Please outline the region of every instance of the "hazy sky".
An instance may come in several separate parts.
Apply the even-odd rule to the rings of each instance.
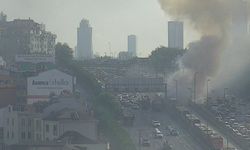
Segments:
[[[0,0],[0,10],[8,15],[8,20],[12,20],[16,18],[29,18],[33,19],[37,22],[46,24],[46,29],[58,35],[57,36],[57,41],[68,43],[71,47],[75,47],[76,43],[76,30],[82,18],[88,19],[93,29],[93,45],[94,53],[99,55],[110,54],[108,43],[111,42],[111,49],[112,53],[117,55],[119,51],[123,51],[127,50],[127,36],[130,34],[135,34],[138,38],[138,54],[141,56],[146,56],[157,47],[161,45],[167,46],[167,21],[171,19],[166,16],[160,7],[157,0]],[[190,38],[196,35],[190,35],[191,32],[186,32],[185,43],[190,42]]]

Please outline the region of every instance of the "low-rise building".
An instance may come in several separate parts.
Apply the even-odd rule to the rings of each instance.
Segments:
[[[0,112],[0,127],[3,128],[3,141],[5,145],[19,145],[32,144],[36,144],[54,141],[59,138],[59,123],[56,121],[52,121],[44,120],[42,116],[42,114],[29,111],[26,111],[24,107],[23,108],[15,106],[9,106],[1,109]]]

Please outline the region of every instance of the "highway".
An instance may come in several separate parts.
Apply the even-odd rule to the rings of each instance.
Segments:
[[[202,123],[208,125],[208,127],[214,131],[214,132],[219,134],[219,135],[223,137],[224,141],[224,148],[227,148],[227,146],[231,148],[234,148],[238,150],[243,150],[235,144],[234,143],[234,142],[229,139],[215,128],[211,123],[206,120],[200,115],[196,112],[191,110],[191,108],[187,108],[191,113],[196,115]]]
[[[133,127],[127,129],[129,132],[138,150],[159,150],[163,148],[163,143],[166,139],[167,140],[174,150],[203,150],[201,146],[194,141],[190,135],[179,127],[179,126],[164,113],[159,113],[148,111],[137,110],[136,112],[135,110],[136,117],[135,122]],[[152,120],[155,120],[160,121],[161,125],[160,129],[164,134],[164,139],[154,139],[153,134],[154,128],[152,125]],[[166,136],[166,127],[170,125],[175,128],[179,132],[179,136],[174,137],[172,136]],[[139,140],[140,134],[142,138],[145,138],[150,139],[151,143],[151,147],[144,147],[139,145]]]

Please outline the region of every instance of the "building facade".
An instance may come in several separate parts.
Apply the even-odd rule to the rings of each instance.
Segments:
[[[169,21],[168,24],[168,47],[171,48],[183,49],[184,47],[184,27],[183,22],[177,21]]]
[[[7,21],[2,17],[3,18],[0,22],[0,54],[6,59],[4,60],[12,61],[14,60],[16,55],[38,54],[55,55],[55,51],[56,35],[49,32],[45,30],[45,25],[43,24],[36,23],[36,22],[30,19],[16,19],[12,21]]]
[[[50,142],[59,138],[59,123],[56,121],[49,121],[45,120],[42,118],[42,114],[26,111],[24,109],[20,109],[20,107],[13,106],[9,106],[1,109],[0,112],[1,117],[0,120],[0,126],[3,128],[4,144],[9,145],[16,145],[31,144],[29,145]]]
[[[137,55],[137,39],[136,35],[129,35],[128,38],[128,53],[129,53],[133,56],[131,57],[136,57]]]
[[[80,25],[78,29],[77,30],[77,58],[80,60],[92,59],[93,57],[92,40],[92,27],[90,25],[88,20],[83,19],[80,23]]]

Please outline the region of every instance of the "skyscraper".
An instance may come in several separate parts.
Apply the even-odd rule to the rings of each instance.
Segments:
[[[184,47],[184,31],[183,22],[177,21],[169,21],[168,24],[168,47],[170,48],[174,48],[183,49]]]
[[[92,27],[90,25],[88,20],[83,19],[80,23],[80,25],[78,29],[77,30],[77,58],[80,60],[92,59],[93,58],[92,41]]]
[[[133,56],[131,57],[136,57],[137,55],[137,39],[136,35],[129,35],[128,38],[128,53],[129,53]]]

